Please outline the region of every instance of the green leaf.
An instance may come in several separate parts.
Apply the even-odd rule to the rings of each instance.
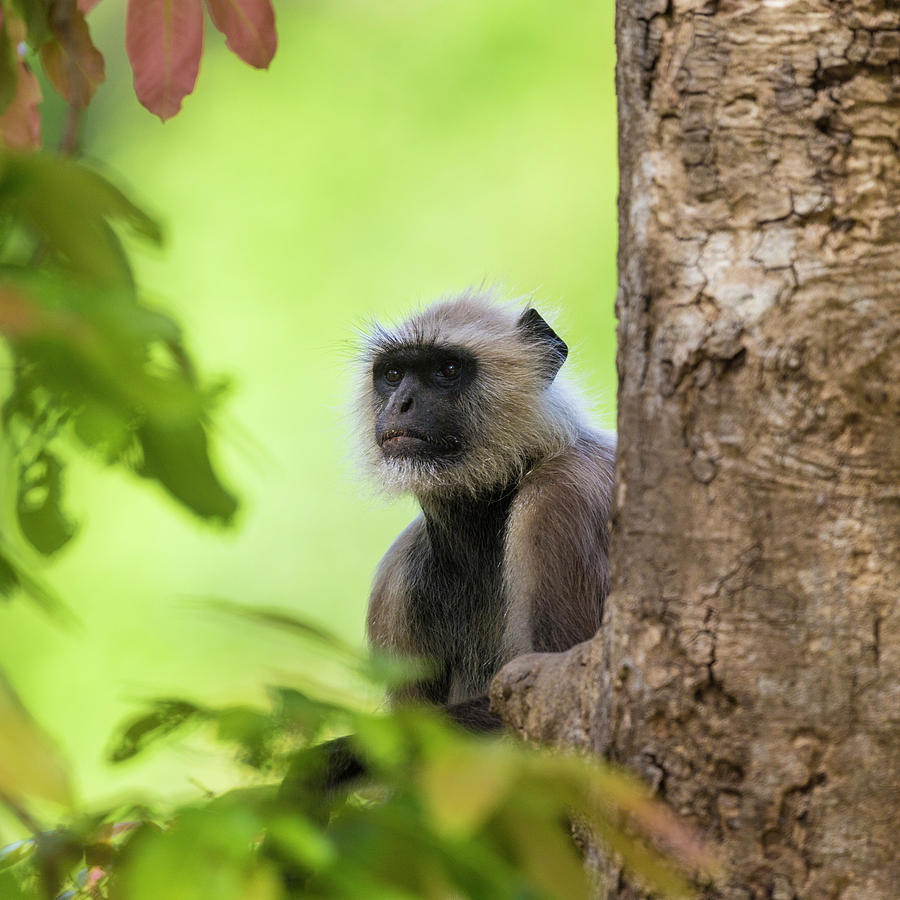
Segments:
[[[129,845],[117,878],[121,896],[133,900],[250,900],[279,900],[283,896],[280,881],[268,864],[257,861],[254,849],[262,834],[262,822],[250,808],[223,800],[204,808],[183,810],[171,828],[163,832],[147,829],[137,835]]]
[[[108,755],[111,762],[122,762],[132,758],[144,750],[152,743],[174,732],[191,721],[206,716],[206,712],[194,704],[181,700],[167,700],[156,700],[149,712],[133,720],[125,727]]]
[[[60,757],[56,747],[30,716],[5,678],[0,675],[0,793],[20,802],[33,797],[48,800],[65,805],[71,804],[72,795],[67,770]]]
[[[70,625],[73,620],[72,614],[59,599],[18,563],[13,561],[12,555],[9,550],[3,546],[2,535],[0,535],[0,598],[9,600],[19,589],[48,614],[67,621]]]
[[[210,598],[207,602],[210,607],[216,610],[261,624],[289,631],[323,645],[343,655],[347,655],[355,659],[361,658],[362,653],[328,630],[285,611],[277,609],[270,609],[248,606],[217,598]]]
[[[277,847],[305,868],[315,871],[328,867],[338,861],[337,850],[325,831],[298,813],[293,814],[276,816],[268,824],[267,835]]]
[[[502,824],[510,835],[517,862],[530,881],[547,896],[564,900],[571,898],[590,896],[589,884],[583,863],[576,850],[571,836],[563,826],[564,810],[552,807],[543,809],[530,802],[531,798],[523,796],[520,801],[510,806],[502,818]]]
[[[0,596],[9,599],[21,585],[17,572],[10,562],[0,553]]]
[[[435,827],[450,836],[460,837],[471,834],[480,827],[494,811],[507,794],[517,773],[514,759],[505,746],[486,742],[482,744],[463,744],[453,748],[448,744],[444,751],[433,755],[425,762],[419,775],[419,783]]]
[[[435,662],[423,657],[400,657],[379,651],[376,647],[360,666],[361,673],[373,683],[393,689],[399,688],[417,682],[426,681],[438,674]]]
[[[121,460],[128,452],[136,447],[133,429],[127,419],[104,403],[88,403],[73,411],[71,421],[75,435],[83,446],[99,451],[107,464],[112,464]]]
[[[32,48],[37,49],[45,42],[51,39],[52,35],[49,23],[49,13],[52,0],[12,0],[12,4],[24,21],[26,26],[28,43]]]
[[[259,710],[241,706],[231,706],[217,711],[214,715],[217,726],[217,736],[220,741],[238,744],[241,749],[241,761],[256,768],[261,768],[270,762],[273,755],[271,744],[278,736],[277,725],[272,716]]]
[[[134,288],[130,265],[119,240],[109,223],[116,220],[123,221],[144,237],[158,242],[161,236],[157,224],[108,181],[86,167],[70,160],[56,158],[48,154],[39,153],[28,156],[5,156],[0,169],[0,203],[24,222],[57,260],[101,285]]]
[[[174,498],[200,516],[226,523],[231,521],[237,509],[237,500],[221,483],[213,470],[209,456],[208,441],[205,427],[199,422],[163,421],[158,418],[139,427],[137,434],[143,451],[143,462],[137,471],[145,477],[158,480]]]
[[[343,711],[338,705],[311,697],[296,689],[279,686],[267,689],[272,700],[275,710],[275,716],[283,729],[298,733],[307,740],[311,740],[318,736],[328,722],[333,724]]]
[[[25,890],[15,876],[10,872],[0,872],[0,896],[5,900],[35,900],[35,895]]]
[[[36,847],[36,842],[34,838],[21,840],[0,848],[0,871],[4,870],[16,865],[34,854]],[[5,897],[5,894],[0,893],[0,897]]]
[[[17,503],[17,518],[23,535],[41,553],[47,555],[54,553],[70,540],[76,530],[61,509],[62,487],[61,475],[62,467],[57,457],[43,449],[31,464],[20,469]]]

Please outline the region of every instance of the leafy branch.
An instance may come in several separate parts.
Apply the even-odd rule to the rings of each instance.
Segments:
[[[434,709],[406,707],[385,715],[319,697],[297,686],[271,686],[268,703],[211,707],[175,697],[154,702],[122,728],[109,753],[119,763],[135,759],[163,741],[183,740],[192,734],[236,753],[245,771],[244,785],[215,798],[184,804],[168,815],[133,808],[73,817],[71,824],[0,851],[0,877],[5,866],[23,899],[35,873],[47,897],[66,889],[66,898],[140,900],[163,897],[202,900],[211,896],[273,900],[306,897],[351,900],[362,897],[435,898],[577,900],[591,896],[592,888],[567,822],[591,829],[651,889],[672,899],[692,896],[686,874],[714,875],[716,866],[706,847],[637,781],[611,766],[576,756],[543,752],[511,740],[469,735],[454,728]],[[328,736],[348,732],[372,779],[351,789],[322,791],[321,774],[329,759]],[[268,615],[248,610],[250,620],[287,631],[352,665],[357,672],[376,670],[364,656],[283,613]]]
[[[87,108],[97,87],[105,80],[105,59],[93,41],[86,16],[99,0],[0,0],[0,143],[10,149],[28,151],[41,146],[40,88],[32,67],[39,63],[56,91],[69,103],[73,113]],[[134,75],[134,85],[139,102],[164,121],[179,112],[184,98],[194,90],[203,51],[205,17],[203,0],[128,0],[126,8],[125,44]],[[243,61],[257,68],[268,68],[277,48],[274,13],[270,0],[206,0],[205,7],[212,25],[226,37],[226,46]],[[63,148],[71,152],[77,139],[78,115],[71,115]]]
[[[65,461],[76,446],[161,485],[173,498],[200,517],[225,523],[232,520],[238,503],[216,474],[210,455],[208,433],[224,384],[199,382],[176,321],[142,303],[118,232],[123,226],[148,242],[160,242],[159,226],[102,176],[72,161],[39,154],[0,156],[0,311],[0,335],[6,342],[13,376],[0,412],[4,442],[15,469],[15,516],[19,534],[38,552],[48,556],[63,547],[75,534],[75,525],[63,508]],[[13,558],[14,536],[0,519],[0,596],[33,583]]]

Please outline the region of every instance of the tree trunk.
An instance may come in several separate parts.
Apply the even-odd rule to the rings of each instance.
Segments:
[[[617,26],[620,132],[619,451],[613,549],[613,590],[599,637],[559,657],[532,656],[515,661],[495,681],[492,699],[508,721],[530,737],[584,746],[619,761],[651,780],[662,797],[718,844],[729,874],[706,895],[729,899],[894,900],[900,892],[900,337],[900,10],[883,0],[736,0],[629,0],[618,5]],[[640,897],[607,860],[608,897]]]

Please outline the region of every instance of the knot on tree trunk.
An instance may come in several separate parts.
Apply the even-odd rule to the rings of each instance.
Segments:
[[[594,749],[591,737],[600,699],[599,673],[602,650],[601,640],[594,638],[560,653],[534,653],[521,656],[508,663],[495,677],[490,688],[491,709],[502,718],[505,724],[524,738],[547,745]]]

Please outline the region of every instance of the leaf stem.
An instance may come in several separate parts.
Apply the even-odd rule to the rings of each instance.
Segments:
[[[70,103],[68,108],[66,128],[59,147],[59,152],[63,155],[69,157],[73,157],[77,156],[80,148],[80,140],[83,109],[78,107],[75,103]]]

